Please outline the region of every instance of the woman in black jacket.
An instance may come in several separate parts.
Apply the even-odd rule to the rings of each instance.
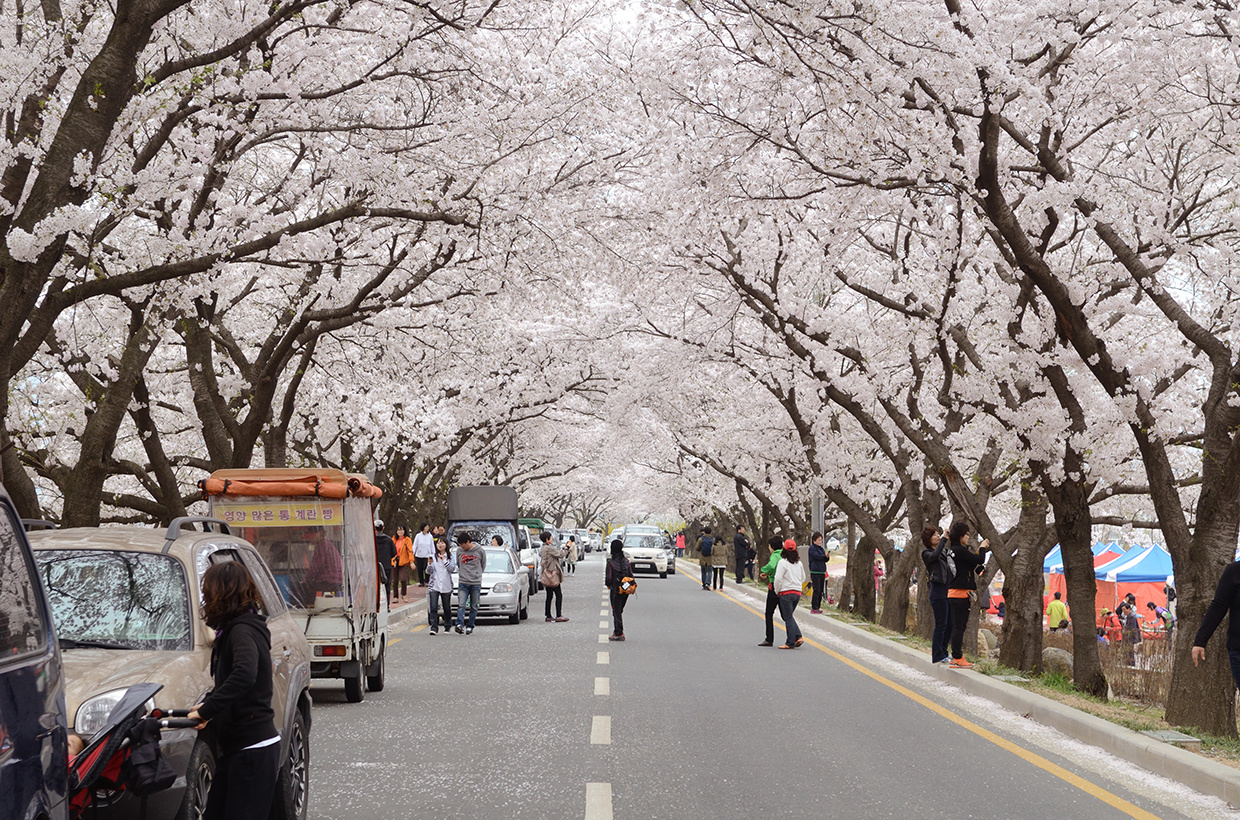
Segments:
[[[952,668],[970,668],[974,665],[963,657],[963,638],[969,617],[973,597],[977,591],[976,578],[982,571],[988,549],[988,539],[981,542],[977,554],[968,548],[970,527],[964,521],[955,521],[949,530],[950,552],[955,571],[947,589],[951,628],[951,660],[949,664]]]
[[[632,575],[632,569],[623,552],[623,542],[616,538],[610,545],[610,557],[607,562],[605,570],[605,586],[609,589],[614,625],[613,633],[608,639],[612,641],[626,641],[623,625],[623,610],[630,595],[619,593],[619,586],[622,579]]]
[[[949,542],[936,527],[925,526],[922,533],[923,550],[921,556],[926,569],[929,601],[934,619],[934,628],[932,640],[932,663],[945,663],[949,661],[948,642],[952,622],[948,602],[948,587],[955,573],[955,567],[948,549]]]
[[[208,627],[217,630],[210,663],[215,688],[188,716],[200,719],[199,730],[212,723],[220,753],[203,816],[205,820],[261,820],[268,817],[275,793],[280,759],[280,737],[276,729],[271,701],[273,692],[270,633],[261,611],[261,596],[247,570],[239,562],[229,561],[212,565],[203,576],[203,618]]]

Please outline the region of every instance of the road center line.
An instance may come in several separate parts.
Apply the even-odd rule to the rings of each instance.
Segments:
[[[613,820],[611,783],[586,783],[586,792],[585,820]]]
[[[399,637],[391,640],[387,642],[387,646],[392,646],[398,643],[404,639]]]
[[[610,692],[609,677],[595,677],[595,681],[594,694],[597,696],[609,696]]]
[[[1137,820],[1161,820],[1157,816],[1054,763],[950,711],[944,707],[847,657],[832,650],[814,640],[806,638],[805,643],[899,693],[950,721],[1070,784]],[[721,592],[722,597],[759,617],[764,617],[762,612]],[[783,631],[783,626],[776,622],[776,627]]]
[[[608,636],[605,634],[600,634],[598,643],[603,644],[608,643]],[[604,626],[605,629],[605,623]]]
[[[599,651],[597,654],[597,664],[605,665],[609,664],[609,651]]]
[[[604,629],[608,628],[609,624],[606,620],[602,620],[599,624],[599,628]]]
[[[605,608],[604,608],[600,610],[600,616],[603,617],[607,616],[609,614],[607,609]]]
[[[592,721],[590,740],[592,745],[611,745],[611,720],[610,716],[593,716]]]

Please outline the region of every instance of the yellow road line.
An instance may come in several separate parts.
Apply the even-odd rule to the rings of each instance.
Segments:
[[[901,694],[950,721],[1070,784],[1090,795],[1138,820],[1160,820],[1159,816],[1153,814],[1022,747],[952,712],[946,708],[809,638],[805,638],[805,643],[821,651],[861,673]],[[727,600],[760,617],[765,617],[762,612],[725,594]],[[776,623],[777,628],[784,630],[783,626]]]
[[[388,641],[387,645],[392,646],[400,642],[404,638],[395,638]]]

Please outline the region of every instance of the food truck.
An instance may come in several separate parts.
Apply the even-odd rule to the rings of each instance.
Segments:
[[[372,506],[383,493],[364,477],[333,469],[235,469],[217,471],[199,484],[210,505],[211,515],[226,522],[233,533],[252,543],[268,565],[289,608],[304,620],[304,631],[312,650],[312,678],[343,678],[348,702],[363,701],[365,689],[375,692],[383,690],[388,626],[387,596],[381,586],[376,555]]]

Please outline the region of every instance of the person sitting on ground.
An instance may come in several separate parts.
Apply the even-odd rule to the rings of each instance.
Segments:
[[[1068,619],[1068,611],[1066,605],[1061,599],[1063,593],[1056,591],[1053,595],[1053,599],[1047,607],[1047,623],[1052,633],[1058,631],[1060,622]]]

